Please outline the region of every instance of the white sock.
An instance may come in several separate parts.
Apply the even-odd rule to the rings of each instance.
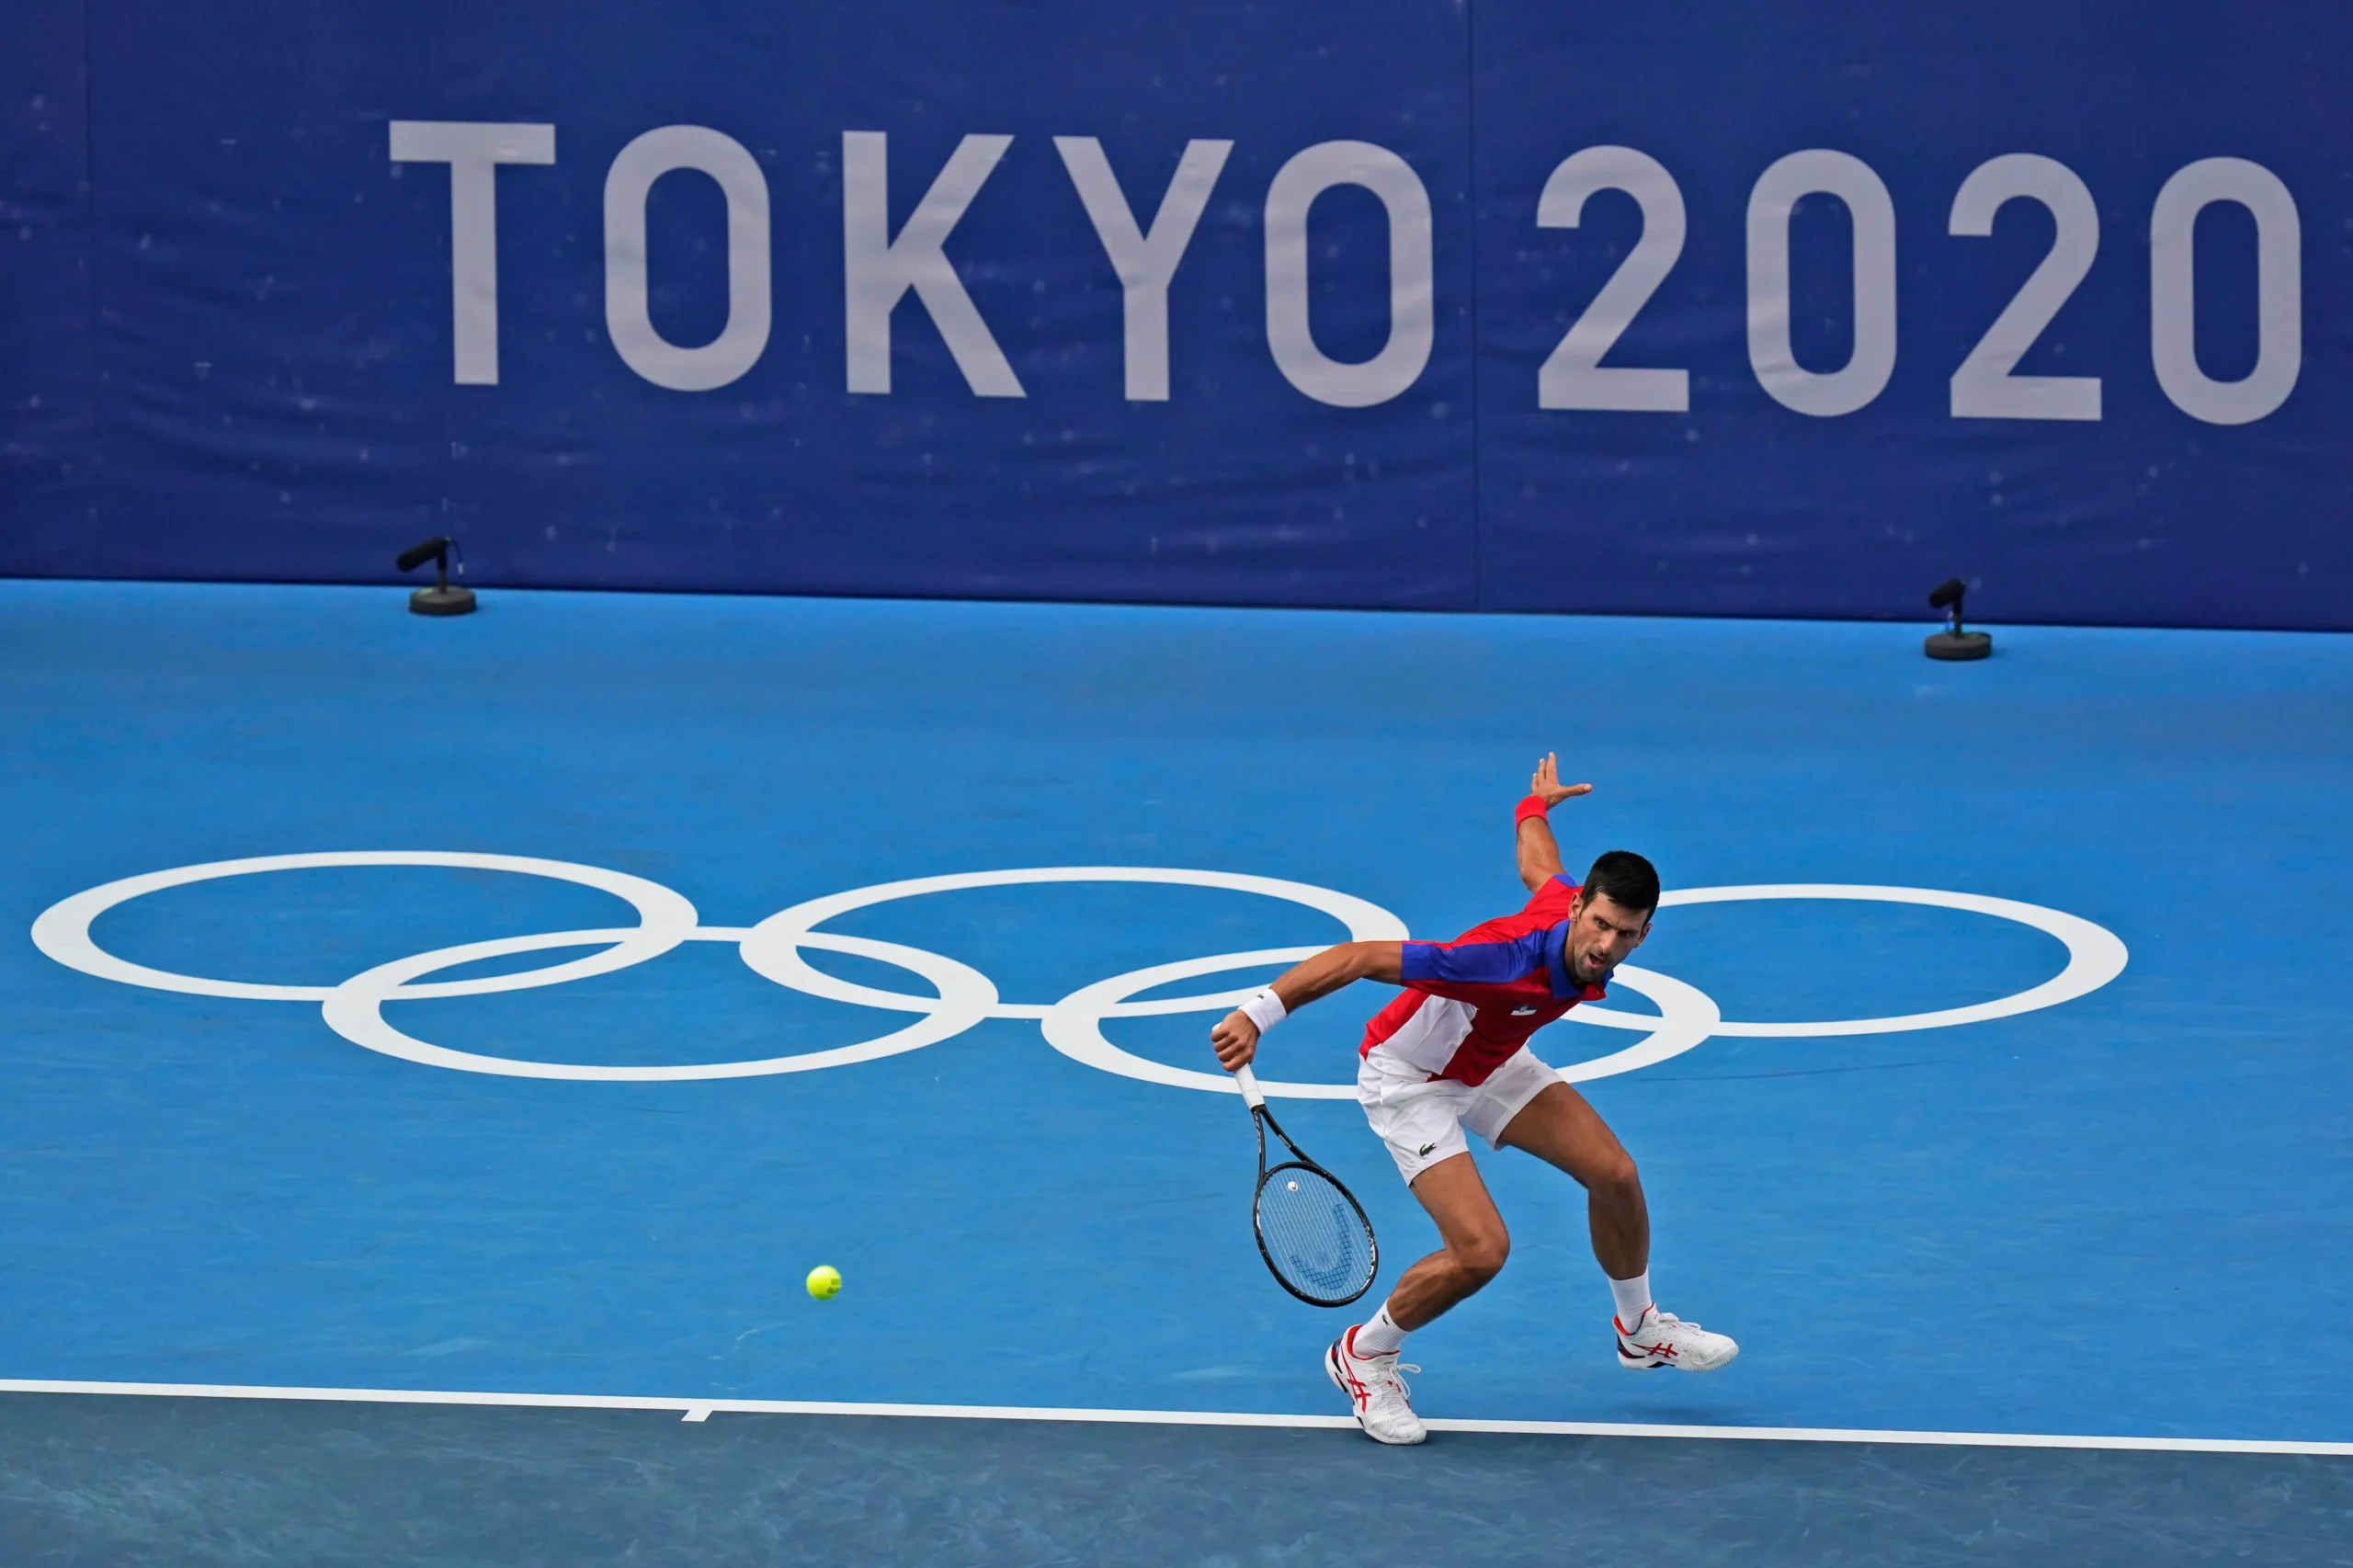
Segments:
[[[1611,1278],[1608,1282],[1614,1299],[1617,1320],[1623,1329],[1630,1332],[1638,1326],[1643,1312],[1653,1304],[1649,1278],[1646,1272],[1631,1279]]]
[[[1373,1318],[1354,1330],[1350,1344],[1351,1352],[1359,1357],[1393,1354],[1399,1351],[1409,1332],[1396,1324],[1384,1303]]]

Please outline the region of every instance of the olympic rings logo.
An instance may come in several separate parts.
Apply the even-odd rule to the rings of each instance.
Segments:
[[[994,1018],[1035,1019],[1051,1048],[1095,1069],[1195,1091],[1236,1092],[1225,1073],[1183,1069],[1126,1052],[1103,1034],[1106,1019],[1231,1010],[1256,987],[1135,1000],[1137,994],[1207,976],[1296,961],[1322,949],[1318,945],[1222,953],[1140,969],[1086,985],[1053,1003],[1006,1002],[986,974],[936,951],[817,928],[845,913],[902,900],[970,889],[1057,883],[1157,883],[1228,890],[1290,902],[1338,918],[1354,940],[1404,939],[1408,931],[1397,915],[1369,901],[1311,884],[1231,872],[1143,867],[1069,867],[967,872],[892,881],[803,901],[746,927],[704,926],[688,898],[652,881],[600,868],[542,858],[457,851],[349,851],[257,857],[169,869],[106,883],[64,899],[40,915],[30,932],[37,948],[58,963],[103,979],[156,990],[224,998],[319,1003],[325,1024],[350,1042],[384,1054],[435,1067],[508,1076],[621,1082],[654,1082],[757,1076],[831,1068],[921,1049]],[[433,867],[510,872],[575,883],[614,894],[635,908],[636,925],[550,932],[472,942],[392,960],[331,985],[278,985],[181,974],[140,965],[99,949],[90,928],[103,912],[165,888],[271,871],[371,866]],[[649,962],[687,941],[733,942],[747,968],[779,985],[823,998],[914,1017],[906,1026],[850,1046],[765,1059],[694,1064],[604,1065],[516,1059],[452,1050],[409,1036],[383,1017],[384,1003],[487,994],[559,984]],[[1621,964],[1613,980],[1656,1004],[1657,1017],[1581,1005],[1566,1016],[1578,1024],[1641,1033],[1631,1045],[1558,1070],[1571,1083],[1631,1072],[1689,1051],[1711,1036],[1764,1038],[1852,1036],[1940,1028],[2015,1016],[2080,997],[2111,982],[2129,962],[2124,942],[2092,921],[2039,905],[1975,894],[1893,886],[1795,883],[1687,889],[1665,893],[1661,907],[1749,901],[1838,899],[1961,909],[2023,924],[2058,938],[2069,956],[2057,976],[2008,996],[1961,1007],[1884,1017],[1782,1023],[1726,1020],[1706,993],[1665,974]],[[808,964],[804,949],[848,954],[906,970],[935,994],[884,990],[835,977]],[[486,960],[583,948],[597,952],[514,972],[437,983],[426,976]],[[1352,1084],[1262,1082],[1270,1096],[1353,1099]]]

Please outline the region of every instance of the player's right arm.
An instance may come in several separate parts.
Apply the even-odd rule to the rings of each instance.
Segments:
[[[1518,868],[1525,887],[1532,892],[1563,871],[1563,866],[1545,812],[1563,801],[1592,791],[1589,782],[1564,786],[1559,782],[1556,754],[1548,754],[1539,764],[1531,778],[1529,792],[1516,815],[1516,849]]]
[[[1363,978],[1402,985],[1404,942],[1391,940],[1340,943],[1299,963],[1278,978],[1270,988],[1282,1005],[1282,1017]],[[1237,1008],[1212,1028],[1210,1039],[1222,1064],[1230,1072],[1250,1063],[1261,1031],[1257,1023],[1245,1011]]]

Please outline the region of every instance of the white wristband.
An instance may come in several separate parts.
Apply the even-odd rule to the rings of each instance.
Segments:
[[[1270,987],[1259,992],[1244,1004],[1240,1009],[1254,1023],[1262,1036],[1288,1017],[1288,1009],[1280,998]]]

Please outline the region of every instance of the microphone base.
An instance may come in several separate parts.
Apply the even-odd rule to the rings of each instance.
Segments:
[[[1928,658],[1948,661],[1963,661],[1984,659],[1992,653],[1992,640],[1989,634],[1982,631],[1940,631],[1927,636],[1925,641],[1925,652]]]
[[[413,613],[429,616],[453,616],[472,613],[477,608],[475,594],[470,588],[455,585],[425,587],[415,590],[410,597],[409,607]]]

